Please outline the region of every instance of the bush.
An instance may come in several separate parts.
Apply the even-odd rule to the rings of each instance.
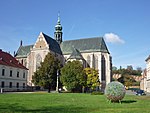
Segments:
[[[94,91],[90,94],[93,95],[103,95],[104,93],[100,91]]]
[[[108,100],[110,100],[112,102],[117,102],[121,101],[124,97],[126,92],[125,89],[124,85],[122,83],[115,81],[114,82],[110,82],[106,87],[105,90],[105,94]]]

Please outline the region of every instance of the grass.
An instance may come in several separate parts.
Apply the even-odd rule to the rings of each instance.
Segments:
[[[150,113],[150,96],[134,96],[126,95],[122,102],[122,104],[116,103],[108,103],[104,95],[98,95],[82,94],[62,93],[58,94],[50,93],[51,94],[45,93],[34,93],[26,94],[19,93],[15,94],[0,94],[0,113],[48,113]]]

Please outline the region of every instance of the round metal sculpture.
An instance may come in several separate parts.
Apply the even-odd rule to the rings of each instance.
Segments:
[[[126,91],[124,85],[122,83],[115,81],[114,82],[110,82],[106,87],[105,90],[105,94],[108,100],[112,102],[119,102],[124,98]]]

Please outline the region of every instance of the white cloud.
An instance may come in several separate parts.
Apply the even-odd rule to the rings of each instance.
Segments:
[[[111,43],[115,43],[124,44],[126,42],[123,40],[117,35],[113,33],[106,33],[104,36],[105,41]]]

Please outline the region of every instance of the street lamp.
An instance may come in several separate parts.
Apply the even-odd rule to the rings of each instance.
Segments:
[[[57,79],[56,88],[56,92],[59,93],[59,80],[58,82],[59,74],[59,70],[57,70]]]

